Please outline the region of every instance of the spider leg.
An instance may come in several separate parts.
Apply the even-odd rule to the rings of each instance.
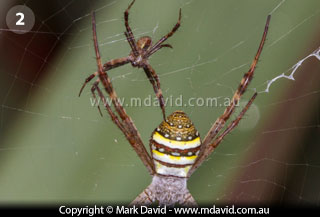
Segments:
[[[121,57],[123,58],[113,59],[109,61],[103,65],[103,70],[106,71],[110,70],[115,68],[126,64],[130,62],[130,58],[128,57]]]
[[[154,50],[158,48],[158,46],[159,46],[170,37],[177,31],[180,26],[181,20],[181,8],[179,11],[179,16],[178,21],[170,32],[166,35],[161,38],[158,42],[154,44],[150,50],[149,49],[148,53],[154,53]]]
[[[84,88],[87,84],[88,83],[96,76],[98,75],[98,72],[96,72],[92,74],[88,77],[86,79],[79,92],[79,98]]]
[[[183,207],[198,207],[197,203],[189,191],[188,193],[184,195],[184,199],[182,203],[180,205]]]
[[[146,189],[142,190],[144,191],[138,195],[129,205],[129,207],[136,206],[149,206],[153,204],[155,200],[155,196],[152,187],[149,185]]]
[[[161,45],[157,47],[150,52],[149,51],[145,57],[146,58],[148,58],[149,57],[160,49],[164,47],[173,48],[170,44],[161,44]]]
[[[125,136],[128,141],[131,145],[146,167],[151,175],[154,174],[154,170],[153,165],[151,158],[146,149],[141,139],[141,137],[131,118],[127,114],[124,109],[119,102],[116,93],[113,88],[110,79],[107,74],[103,69],[98,44],[96,32],[95,15],[93,11],[92,16],[92,25],[94,44],[95,51],[99,78],[106,91],[111,99],[116,111],[120,117],[120,119],[113,113],[110,107],[107,103],[104,96],[103,96],[102,92],[97,85],[95,86],[98,92],[100,97],[103,101],[106,108],[114,123],[118,126]]]
[[[221,135],[220,135],[211,143],[210,143],[204,151],[202,155],[199,155],[195,163],[190,170],[188,174],[188,176],[189,178],[192,174],[203,162],[215,149],[221,142],[225,136],[231,132],[239,123],[242,118],[247,111],[249,109],[257,95],[257,93],[255,93],[251,98],[249,101],[235,120],[230,123]]]
[[[136,47],[136,43],[134,39],[135,38],[133,38],[130,36],[129,35],[127,32],[124,32],[125,35],[129,44],[134,55],[134,56],[138,56],[139,54]]]
[[[114,59],[109,61],[103,65],[103,69],[104,71],[108,70],[121,66],[130,62],[130,58],[128,57],[121,57],[123,58]],[[87,77],[83,85],[80,90],[79,94],[79,98],[84,88],[94,77],[98,75],[98,72],[96,72]]]
[[[131,48],[135,56],[138,56],[138,51],[135,39],[131,29],[129,25],[128,18],[129,20],[129,11],[133,4],[134,4],[135,0],[133,0],[124,13],[124,17],[125,21],[126,32],[124,32],[124,33]]]
[[[244,74],[239,86],[232,98],[231,103],[225,110],[223,114],[217,119],[210,129],[203,141],[201,147],[200,152],[196,161],[192,168],[190,169],[189,174],[191,175],[195,169],[195,168],[199,167],[206,158],[205,153],[208,153],[207,149],[210,149],[210,144],[212,141],[224,126],[226,122],[234,111],[235,107],[246,90],[251,80],[252,80],[255,68],[258,61],[264,45],[266,38],[268,30],[271,17],[271,15],[268,15],[267,20],[265,26],[263,35],[257,52],[252,63],[248,72]]]
[[[99,82],[100,82],[99,78],[97,81],[96,80],[92,86],[91,90],[94,100],[94,102],[97,102],[97,100],[95,92],[97,90]],[[98,103],[98,107],[97,105],[100,115],[103,116],[100,108],[100,106]]]
[[[119,119],[117,115],[113,112],[110,106],[107,102],[101,90],[98,86],[97,84],[94,84],[97,91],[99,95],[100,99],[102,99],[104,105],[110,116],[112,120],[118,127],[123,133],[126,137],[130,134],[129,133],[123,124]]]
[[[247,87],[252,79],[256,65],[258,61],[264,45],[268,30],[271,15],[269,15],[266,22],[263,35],[257,52],[252,63],[250,68],[248,72],[244,74],[239,86],[232,98],[231,103],[225,110],[223,114],[216,120],[207,134],[203,141],[199,155],[200,156],[206,148],[207,146],[215,137],[224,126],[226,121],[230,118],[231,114],[234,112],[235,108],[241,97],[244,93],[246,91]]]
[[[161,109],[163,114],[163,117],[164,121],[166,119],[165,110],[165,105],[161,88],[160,87],[160,82],[158,76],[154,70],[151,66],[150,64],[147,64],[143,67],[146,74],[149,79],[149,80],[153,87],[154,91],[155,92],[160,104]]]

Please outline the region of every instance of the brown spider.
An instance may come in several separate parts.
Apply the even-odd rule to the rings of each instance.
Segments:
[[[128,22],[129,10],[136,0],[133,0],[129,6],[124,13],[125,24],[126,30],[124,33],[131,48],[129,56],[111,60],[103,65],[103,71],[105,71],[121,66],[130,62],[133,67],[143,68],[148,78],[152,85],[160,104],[162,111],[164,120],[166,116],[165,113],[165,105],[162,93],[160,86],[160,82],[158,76],[155,71],[148,62],[148,58],[153,54],[163,47],[167,47],[172,48],[171,44],[161,44],[165,41],[175,33],[180,26],[181,16],[181,8],[179,11],[179,16],[178,21],[171,31],[166,35],[162,37],[159,41],[152,46],[152,39],[148,36],[144,36],[140,38],[136,41],[133,34]],[[83,89],[86,85],[89,82],[96,76],[99,74],[96,72],[90,75],[85,81],[80,91],[79,96],[80,96]],[[98,106],[100,113],[101,114],[100,108]]]
[[[109,77],[106,71],[102,65],[96,33],[95,16],[93,12],[92,17],[92,24],[94,44],[98,69],[97,74],[99,78],[92,86],[92,93],[95,98],[95,91],[97,91],[102,101],[113,122],[117,125],[133,148],[153,178],[151,184],[129,205],[149,205],[156,203],[162,205],[173,206],[177,204],[184,206],[197,206],[196,202],[187,188],[187,180],[193,173],[207,158],[221,142],[225,136],[231,132],[238,124],[253,102],[258,93],[255,93],[237,117],[226,128],[223,132],[219,134],[232,114],[235,110],[237,104],[244,93],[253,77],[255,68],[264,45],[268,30],[271,14],[267,18],[263,35],[257,52],[248,72],[244,74],[239,86],[234,94],[230,104],[223,113],[214,123],[202,142],[199,134],[192,122],[183,111],[175,111],[164,120],[153,132],[150,141],[151,157],[148,153],[143,143],[140,135],[131,118],[127,114],[119,102],[117,95],[113,88]],[[98,85],[100,81],[111,99],[116,112],[114,112],[111,108]]]

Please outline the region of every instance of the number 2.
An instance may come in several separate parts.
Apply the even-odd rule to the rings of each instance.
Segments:
[[[16,16],[20,16],[20,18],[16,23],[17,27],[19,25],[22,26],[20,25],[25,25],[24,21],[23,23],[24,18],[24,14],[20,12],[16,13]]]

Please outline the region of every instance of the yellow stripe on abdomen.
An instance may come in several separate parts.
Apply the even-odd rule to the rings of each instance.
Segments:
[[[153,140],[160,144],[161,144],[173,149],[179,149],[183,150],[193,148],[199,147],[201,144],[200,137],[196,137],[196,138],[190,141],[179,141],[173,140],[166,138],[159,133],[158,132],[154,132],[153,136]]]
[[[162,153],[156,150],[152,150],[154,160],[155,159],[169,164],[184,165],[189,164],[187,165],[193,164],[195,160],[197,157],[196,155],[192,156],[173,156],[169,154]]]

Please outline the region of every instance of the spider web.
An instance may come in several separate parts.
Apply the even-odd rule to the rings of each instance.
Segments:
[[[203,1],[183,0],[149,1],[137,0],[130,12],[129,22],[136,37],[148,35],[157,40],[172,28],[178,17],[178,9],[182,7],[182,27],[168,41],[175,49],[163,49],[152,56],[150,62],[160,78],[164,96],[174,100],[183,96],[183,105],[167,105],[167,114],[179,109],[185,111],[194,122],[203,138],[214,121],[223,112],[224,106],[183,106],[190,98],[199,99],[215,98],[220,102],[232,96],[243,75],[248,69],[259,44],[267,15],[272,14],[268,37],[252,82],[242,100],[235,116],[255,91],[259,93],[258,98],[240,125],[219,147],[189,180],[189,189],[199,203],[241,202],[270,204],[275,202],[320,205],[320,182],[319,141],[320,48],[319,35],[320,3],[315,0],[306,2],[278,0],[260,2],[252,1]],[[130,1],[91,1],[87,0],[53,1],[50,6],[32,0],[18,1],[3,1],[2,15],[16,4],[25,4],[33,10],[36,18],[36,24],[31,32],[23,35],[16,35],[7,29],[5,22],[1,23],[0,40],[3,48],[1,53],[0,138],[0,199],[2,203],[13,202],[107,202],[130,202],[152,181],[146,170],[121,133],[111,122],[106,112],[102,118],[90,101],[90,87],[86,88],[81,98],[76,97],[85,78],[96,69],[93,49],[90,10],[96,10],[98,38],[103,61],[129,55],[129,46],[123,34],[124,29],[123,12]],[[128,103],[130,98],[139,97],[144,100],[155,95],[143,71],[127,65],[110,71],[116,93]],[[147,147],[151,132],[161,121],[160,109],[156,106],[134,106],[125,103],[126,110],[133,119]]]

